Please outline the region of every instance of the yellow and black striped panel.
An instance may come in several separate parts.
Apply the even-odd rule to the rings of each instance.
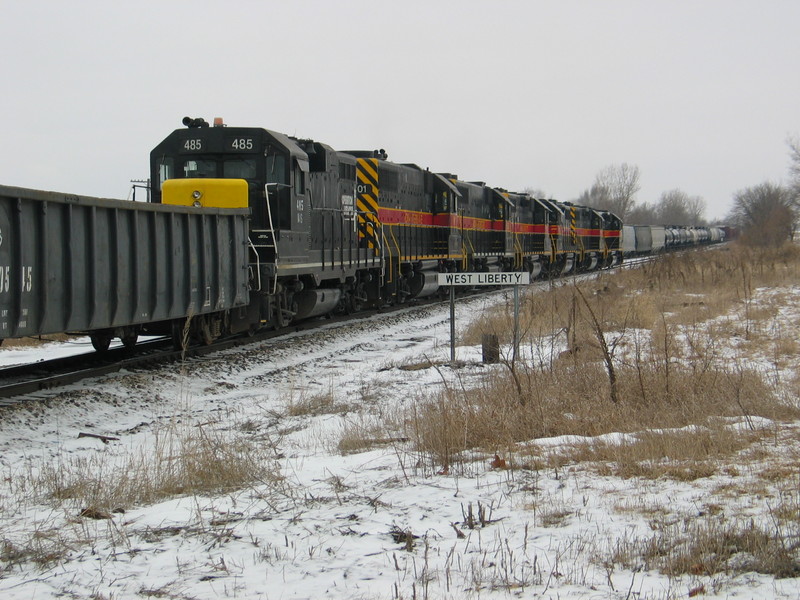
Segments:
[[[368,247],[377,251],[380,247],[378,236],[379,232],[378,207],[379,184],[378,167],[378,159],[372,158],[368,159],[357,159],[357,170],[356,175],[357,179],[356,192],[358,235],[360,240],[365,240]]]
[[[571,205],[570,210],[570,233],[573,241],[577,241],[577,228],[576,223],[577,217],[576,212],[576,207]]]

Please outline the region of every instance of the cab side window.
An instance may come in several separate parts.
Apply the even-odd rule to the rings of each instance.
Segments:
[[[295,191],[297,194],[304,195],[306,186],[305,181],[305,174],[299,165],[295,164],[294,169]]]

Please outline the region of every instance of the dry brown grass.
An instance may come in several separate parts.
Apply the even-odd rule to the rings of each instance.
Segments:
[[[667,525],[661,528],[650,538],[619,541],[609,560],[626,568],[640,567],[639,560],[643,560],[645,570],[657,569],[669,577],[685,575],[710,576],[721,574],[754,572],[772,575],[779,578],[800,576],[800,564],[795,549],[786,540],[796,539],[798,532],[796,524],[786,524],[777,519],[774,527],[769,530],[758,526],[751,522],[742,523],[718,518],[712,518]]]
[[[343,455],[361,452],[389,444],[393,444],[402,441],[407,441],[406,439],[395,435],[392,431],[391,418],[366,418],[362,416],[354,419],[349,419],[344,425],[340,435],[336,450]]]
[[[14,348],[37,347],[50,342],[66,342],[75,341],[77,337],[65,334],[51,334],[42,336],[6,339],[2,340],[2,344],[4,348]]]
[[[35,531],[23,542],[17,542],[6,539],[0,540],[0,576],[5,571],[10,571],[29,562],[43,569],[51,567],[60,562],[72,552],[74,544],[64,538],[64,533],[55,528]]]
[[[302,395],[297,399],[291,399],[288,403],[286,410],[286,415],[290,417],[309,416],[317,416],[325,414],[339,414],[349,412],[350,406],[344,403],[337,402],[333,390],[328,391],[316,394]]]
[[[107,512],[150,504],[166,498],[183,495],[225,493],[251,486],[266,485],[277,488],[284,484],[276,466],[274,449],[261,441],[251,440],[244,436],[227,435],[202,426],[186,427],[176,425],[157,431],[151,447],[139,452],[124,453],[116,458],[103,454],[88,458],[73,459],[69,457],[43,464],[40,471],[30,475],[30,489],[42,498],[71,503],[76,511],[87,509]]]
[[[712,423],[707,427],[691,427],[683,430],[647,431],[635,434],[632,439],[616,443],[593,441],[569,447],[563,450],[560,458],[572,462],[595,463],[598,471],[604,474],[627,478],[637,477],[650,479],[667,478],[680,481],[689,481],[713,475],[723,468],[724,460],[762,438],[759,432],[736,432],[720,423]]]
[[[779,421],[800,417],[800,403],[769,377],[746,366],[746,360],[732,367],[720,359],[735,343],[741,357],[748,352],[767,352],[784,362],[796,357],[797,343],[789,333],[776,336],[769,326],[783,299],[776,295],[769,304],[757,305],[752,301],[756,289],[794,282],[800,271],[800,253],[794,246],[769,253],[735,248],[665,257],[640,269],[602,275],[579,284],[564,282],[524,298],[521,324],[523,344],[528,345],[532,360],[511,365],[504,371],[494,373],[478,387],[454,386],[414,405],[406,417],[411,437],[432,466],[457,464],[468,450],[480,449],[490,453],[518,453],[518,443],[538,438],[568,435],[592,437],[611,432],[640,432],[637,443],[573,451],[571,459],[613,464],[610,471],[622,475],[690,479],[714,474],[718,458],[733,455],[758,440],[753,417]],[[512,337],[510,311],[496,311],[477,320],[462,337],[475,343],[487,332],[508,343]],[[739,433],[717,421],[721,418],[740,418],[749,428]],[[547,340],[566,339],[569,352],[555,353]],[[738,311],[740,317],[732,324],[710,320]],[[691,435],[672,431],[698,425]]]
[[[734,246],[705,251],[666,256],[641,268],[600,274],[595,279],[578,284],[607,331],[627,329],[650,329],[663,319],[669,325],[690,325],[708,320],[729,312],[733,305],[749,305],[745,312],[751,321],[767,320],[773,313],[774,307],[753,305],[752,299],[755,289],[795,283],[800,275],[800,249],[792,244],[776,250],[755,250]],[[521,328],[524,337],[540,337],[567,330],[574,320],[576,299],[570,280],[552,282],[548,289],[527,295],[522,299]],[[464,344],[478,344],[483,334],[497,334],[507,343],[511,340],[511,310],[483,314],[461,335]]]
[[[781,403],[756,373],[745,371],[736,374],[712,369],[701,372],[675,367],[668,373],[653,367],[627,368],[617,371],[621,401],[613,403],[608,399],[606,374],[597,363],[578,361],[547,370],[516,372],[523,389],[519,394],[511,373],[500,373],[477,389],[448,389],[417,405],[407,416],[418,448],[437,465],[453,465],[464,451],[478,447],[490,453],[515,450],[518,443],[538,438],[570,435],[592,437],[613,432],[660,431],[641,434],[639,443],[618,446],[615,456],[583,456],[587,460],[613,460],[622,465],[658,457],[678,457],[682,460],[697,460],[738,451],[755,439],[748,433],[735,433],[714,420],[720,417],[787,419],[800,416],[800,412]],[[675,433],[669,430],[701,424],[704,428],[688,433]],[[615,470],[632,474],[633,468],[620,466]],[[692,449],[688,457],[682,449]],[[574,460],[581,460],[577,451]],[[705,432],[712,427],[713,435]]]

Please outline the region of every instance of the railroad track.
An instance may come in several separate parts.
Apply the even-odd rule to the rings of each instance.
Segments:
[[[447,300],[434,297],[417,300],[410,304],[402,304],[359,312],[356,316],[346,315],[318,318],[298,323],[280,330],[260,332],[252,336],[235,337],[218,340],[209,345],[193,346],[175,351],[170,338],[159,338],[139,343],[132,351],[122,347],[111,349],[103,353],[93,352],[0,369],[0,408],[45,399],[56,394],[63,387],[86,380],[126,370],[140,370],[171,363],[197,359],[219,351],[243,345],[265,341],[294,332],[308,331],[328,325],[366,318],[379,314],[388,314],[403,310],[411,310],[435,304],[447,304]],[[618,267],[607,270],[580,274],[577,276],[588,276],[621,268],[636,268],[656,258],[648,256],[630,259]],[[463,290],[458,297],[463,298],[481,293],[502,291],[495,288],[486,288],[485,291]]]
[[[265,341],[294,332],[307,331],[328,325],[353,320],[352,314],[327,318],[321,318],[302,322],[280,330],[260,332],[251,336],[234,337],[218,340],[209,345],[190,346],[176,351],[170,338],[159,338],[139,343],[132,351],[123,347],[111,349],[103,353],[93,352],[0,369],[0,408],[48,398],[67,385],[125,370],[139,370],[187,360],[195,360],[207,355],[234,347]],[[364,318],[374,314],[391,312],[412,308],[422,304],[411,304],[376,310],[358,312],[358,318]]]

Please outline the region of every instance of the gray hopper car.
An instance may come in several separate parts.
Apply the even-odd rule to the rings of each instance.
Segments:
[[[191,315],[207,315],[248,305],[248,209],[202,209],[87,197],[0,186],[0,339],[64,332],[88,333],[96,347],[106,347],[112,337],[120,337],[126,344],[135,343],[138,333],[168,333],[180,320]]]

